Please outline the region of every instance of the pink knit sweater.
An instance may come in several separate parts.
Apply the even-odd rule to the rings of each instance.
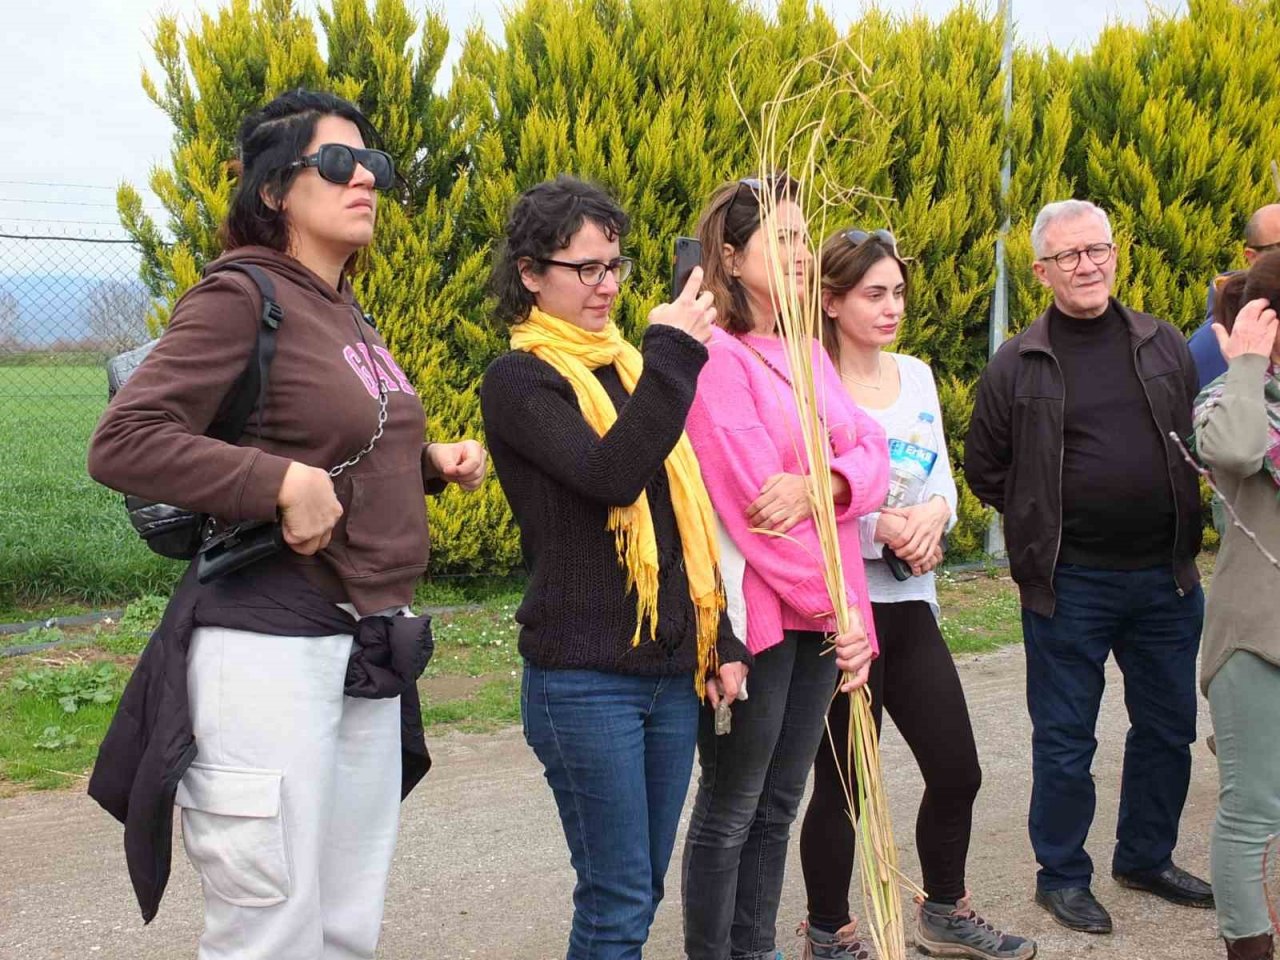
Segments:
[[[784,630],[833,630],[832,607],[823,578],[820,548],[812,519],[801,521],[784,538],[750,532],[745,513],[769,477],[777,473],[807,473],[798,417],[789,385],[733,335],[717,327],[708,346],[710,357],[700,374],[696,396],[686,424],[709,494],[722,524],[747,561],[743,585],[747,616],[747,647],[754,655],[781,642]],[[812,347],[815,379],[833,449],[831,468],[848,482],[852,500],[836,507],[847,599],[859,609],[874,647],[878,650],[860,550],[858,517],[881,508],[887,492],[889,469],[886,437],[881,427],[849,399],[828,356],[815,341]],[[781,339],[748,334],[744,339],[785,376],[792,378]]]

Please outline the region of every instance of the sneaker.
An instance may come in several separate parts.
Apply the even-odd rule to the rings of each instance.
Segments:
[[[803,939],[802,960],[872,960],[872,954],[868,946],[856,934],[857,925],[856,920],[842,927],[833,934],[811,927],[807,920],[801,922],[797,930],[797,935]]]
[[[928,956],[962,958],[974,960],[1028,960],[1036,955],[1036,943],[1032,940],[1003,933],[971,909],[967,895],[954,905],[931,902],[917,897],[919,907],[916,937],[916,945],[920,952]]]

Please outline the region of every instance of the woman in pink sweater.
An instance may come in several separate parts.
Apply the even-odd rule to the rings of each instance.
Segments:
[[[792,374],[777,329],[778,306],[771,290],[768,241],[761,230],[760,191],[771,190],[777,202],[777,247],[787,259],[782,268],[802,291],[814,266],[805,219],[794,199],[797,184],[786,175],[764,181],[742,180],[718,190],[698,225],[704,254],[705,287],[714,293],[720,329],[715,329],[686,426],[727,540],[724,570],[731,610],[745,616],[745,642],[755,657],[749,696],[733,705],[731,732],[717,737],[712,716],[704,714],[699,733],[700,778],[683,857],[684,943],[689,960],[774,960],[777,912],[789,834],[823,730],[837,669],[832,657],[824,655],[827,635],[834,630],[819,546],[802,477],[808,470],[791,389]],[[886,495],[889,470],[885,432],[848,398],[826,353],[814,342],[811,360],[831,445],[831,468],[847,596],[869,635],[873,624],[861,558],[858,517],[878,509]],[[734,547],[741,557],[741,578],[733,574]]]

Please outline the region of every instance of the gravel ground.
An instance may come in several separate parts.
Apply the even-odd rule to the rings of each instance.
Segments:
[[[404,805],[400,841],[389,889],[380,957],[389,960],[511,958],[522,960],[563,957],[570,917],[573,877],[553,803],[537,763],[516,728],[489,735],[452,735],[433,744],[436,767]],[[1032,900],[1035,867],[1025,828],[1030,782],[1030,726],[1025,711],[1022,649],[1015,647],[962,661],[961,668],[984,769],[969,864],[969,881],[977,908],[1004,929],[1038,939],[1041,958],[1088,958],[1094,960],[1207,960],[1223,956],[1212,911],[1185,909],[1118,887],[1108,876],[1126,722],[1118,675],[1113,664],[1099,728],[1103,731],[1094,770],[1100,802],[1088,848],[1101,871],[1093,890],[1114,915],[1116,933],[1105,938],[1076,934],[1059,927]],[[93,958],[156,960],[194,956],[201,923],[200,885],[179,849],[161,915],[147,928],[141,924],[126,877],[119,826],[79,791],[28,794],[0,801],[0,958]],[[1183,818],[1177,862],[1199,875],[1208,876],[1208,835],[1215,804],[1217,770],[1203,743],[1195,746],[1192,787]],[[922,785],[908,750],[886,722],[884,762],[905,869],[919,878],[911,833]],[[646,954],[650,960],[681,958],[677,850],[669,880],[669,899],[659,911]],[[779,945],[789,960],[800,956],[792,925],[803,915],[804,896],[796,848],[796,831],[780,916]],[[1202,705],[1201,736],[1208,732],[1207,707]]]

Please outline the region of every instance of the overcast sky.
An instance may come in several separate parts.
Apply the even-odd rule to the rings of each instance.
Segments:
[[[0,48],[0,212],[0,232],[118,232],[113,190],[122,179],[143,188],[150,167],[166,160],[172,134],[166,118],[146,97],[139,82],[143,66],[154,70],[148,43],[156,13],[167,10],[192,23],[202,10],[217,10],[219,0],[31,0],[8,5]],[[1067,48],[1086,49],[1110,20],[1145,22],[1149,7],[1147,0],[1079,0],[1065,3],[1042,0],[1012,0],[1020,39]],[[456,36],[478,19],[492,35],[500,35],[501,0],[436,0]],[[919,9],[936,18],[954,5],[954,0],[881,0],[881,7],[903,12]],[[825,0],[842,24],[851,21],[863,5],[860,0]],[[1156,0],[1156,7],[1167,10],[1185,9],[1185,0]],[[153,198],[146,194],[149,209],[159,209]],[[299,6],[311,10],[316,0],[306,0]]]

